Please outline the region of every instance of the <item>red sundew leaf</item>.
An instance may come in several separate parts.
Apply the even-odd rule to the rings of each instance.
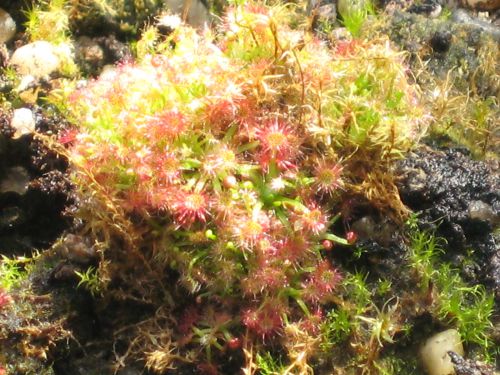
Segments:
[[[304,298],[314,302],[320,302],[326,298],[331,294],[342,279],[341,275],[337,269],[333,268],[329,261],[323,260],[318,263],[314,271],[309,276],[308,280],[304,286]]]
[[[341,40],[336,43],[334,50],[336,55],[343,57],[352,57],[355,53],[360,44],[359,42],[355,40],[347,41],[343,41]]]
[[[169,207],[173,214],[175,220],[179,227],[190,227],[197,221],[205,223],[209,214],[209,206],[210,206],[208,197],[204,194],[200,192],[178,192],[169,198],[171,202]]]
[[[273,119],[265,121],[256,131],[255,136],[260,144],[261,151],[258,155],[258,160],[263,169],[267,170],[272,162],[275,162],[278,167],[282,170],[296,169],[295,161],[300,154],[300,139],[290,124],[282,119]]]
[[[243,324],[264,340],[275,335],[282,329],[283,323],[282,316],[287,312],[285,307],[277,301],[267,301],[263,306],[249,308],[243,311],[242,316],[242,320]]]
[[[181,174],[181,164],[177,156],[172,152],[165,151],[160,153],[161,154],[156,153],[152,161],[153,168],[155,172],[155,180],[157,185],[162,186],[170,184],[177,182],[180,178]]]
[[[268,291],[277,291],[288,286],[288,279],[285,273],[285,269],[280,264],[280,267],[272,266],[268,266],[260,267],[243,280],[242,281],[242,288],[246,294],[255,296],[265,290]]]
[[[236,350],[242,347],[242,339],[239,337],[232,337],[227,343],[228,348],[232,350]]]
[[[301,231],[307,234],[311,234],[317,236],[323,233],[327,230],[328,221],[328,217],[317,204],[311,203],[303,210],[294,214],[293,220],[294,230]]]
[[[76,139],[78,132],[76,129],[68,129],[66,130],[65,130],[59,135],[58,140],[61,144],[65,145],[69,145],[73,143]]]
[[[260,144],[264,152],[274,155],[279,154],[285,154],[292,153],[298,145],[298,138],[290,124],[283,120],[275,118],[277,119],[266,120],[256,132],[256,137]]]
[[[310,245],[303,236],[297,236],[293,238],[287,238],[281,241],[277,248],[277,252],[280,259],[287,260],[294,264],[299,262],[306,257],[310,249]]]
[[[0,310],[1,310],[12,301],[12,299],[8,293],[1,289],[0,290]]]
[[[320,194],[332,195],[336,190],[343,187],[343,181],[341,177],[342,176],[343,168],[341,164],[337,162],[333,162],[322,160],[316,165],[314,172],[315,181],[314,184],[315,188],[319,191]]]
[[[234,121],[237,113],[239,109],[237,104],[234,101],[225,99],[227,100],[217,100],[211,103],[207,104],[206,109],[206,119],[212,126],[212,130],[216,130],[221,131],[227,129]]]
[[[165,111],[145,119],[146,123],[147,133],[148,138],[154,142],[166,139],[172,139],[179,136],[181,134],[188,128],[188,121],[185,115],[177,110],[174,109]]]
[[[201,316],[198,310],[195,306],[190,306],[185,309],[180,318],[177,327],[178,331],[182,334],[186,334],[190,333],[193,326],[200,320]]]
[[[230,227],[230,231],[241,247],[245,249],[251,249],[259,242],[268,239],[271,222],[270,218],[263,210],[254,210],[251,216],[245,215],[235,215],[231,218]]]

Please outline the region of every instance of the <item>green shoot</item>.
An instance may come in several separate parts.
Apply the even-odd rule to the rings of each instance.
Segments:
[[[29,35],[31,41],[43,40],[58,44],[69,41],[69,18],[65,8],[65,0],[50,0],[46,1],[43,1],[26,12],[27,21],[25,25],[27,34]]]
[[[3,289],[8,290],[14,287],[17,287],[22,280],[26,277],[27,273],[24,268],[26,264],[32,260],[22,257],[16,259],[7,257],[2,254],[2,259],[0,265],[0,285]]]
[[[320,345],[321,349],[326,352],[332,349],[333,346],[346,340],[351,333],[352,327],[350,316],[347,310],[339,309],[337,310],[331,310],[327,315],[325,320],[321,326],[321,333],[322,341]]]
[[[285,367],[282,363],[280,359],[273,357],[270,352],[265,352],[261,355],[259,352],[256,357],[256,363],[258,368],[261,375],[277,375],[282,374]]]
[[[456,324],[462,338],[466,342],[478,344],[487,351],[492,344],[486,332],[492,327],[491,319],[494,309],[494,299],[493,295],[487,293],[482,285],[469,286],[462,280],[457,271],[453,270],[449,265],[445,264],[439,268],[435,278],[439,293],[439,304],[437,313],[440,319],[452,324]]]
[[[102,291],[101,284],[98,274],[97,270],[93,267],[89,267],[85,272],[74,272],[79,276],[80,280],[77,287],[82,287],[89,291],[93,297],[100,295]]]
[[[349,0],[338,2],[343,4],[343,6],[339,5],[339,12],[342,17],[342,22],[349,32],[355,37],[359,37],[361,33],[362,28],[368,16],[375,14],[374,7],[370,0]]]

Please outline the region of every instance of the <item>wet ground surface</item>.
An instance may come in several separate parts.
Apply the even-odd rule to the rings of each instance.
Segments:
[[[464,150],[426,147],[411,154],[397,166],[396,173],[399,177],[399,189],[403,203],[418,215],[420,226],[434,230],[447,241],[443,259],[452,262],[469,282],[483,284],[500,299],[500,237],[498,231],[500,208],[500,173],[498,163],[475,161]],[[11,179],[13,170],[18,172],[18,180],[26,177],[27,189],[22,192],[6,191],[0,193],[0,253],[7,255],[29,254],[33,249],[47,249],[62,233],[73,225],[71,218],[65,214],[75,204],[71,191],[72,187],[67,175],[67,162],[30,135],[13,140],[13,130],[9,125],[12,113],[2,113],[0,117],[0,183]],[[51,268],[37,274],[38,295],[52,294],[59,313],[70,311],[67,328],[71,330],[76,340],[58,345],[51,354],[56,375],[113,374],[113,363],[117,360],[112,345],[116,327],[134,324],[149,312],[147,306],[108,301],[105,306],[114,306],[110,311],[96,305],[90,295],[76,287],[77,280],[73,279],[75,267],[81,271],[78,261],[58,258]],[[368,233],[359,241],[366,251],[356,262],[346,256],[335,256],[348,269],[367,268],[373,277],[399,274],[404,261],[407,249],[400,236],[391,237],[394,227],[376,215],[368,214],[353,221],[366,220],[358,225],[358,229],[373,227],[368,221],[374,221],[379,232],[375,239]],[[84,72],[94,76],[107,64],[119,61],[130,55],[129,49],[114,34],[106,35],[88,35],[81,39],[77,59]],[[33,108],[36,118],[36,128],[43,134],[60,134],[69,126],[64,119],[50,111]],[[428,37],[437,59],[432,62],[439,66],[440,57],[450,49],[448,34],[436,28]],[[7,1],[3,6],[17,19],[23,19],[16,1]],[[124,375],[134,375],[142,373],[141,367],[131,365],[118,373]],[[229,358],[225,374],[240,366],[241,358]],[[195,374],[200,372],[194,367],[187,365],[177,370],[177,374]],[[433,329],[430,317],[420,316],[421,326],[428,330]],[[402,273],[400,284],[407,287],[408,281]],[[402,23],[417,16],[401,16]],[[476,29],[470,35],[470,39],[481,32]],[[491,93],[490,81],[484,87]],[[461,362],[466,375],[467,366]],[[125,348],[117,347],[118,353]],[[124,335],[123,342],[129,339]]]
[[[400,178],[399,189],[403,202],[418,215],[420,223],[424,226],[435,230],[438,235],[446,239],[446,253],[445,257],[461,269],[463,274],[469,281],[482,283],[489,287],[500,299],[500,249],[498,231],[495,235],[494,229],[498,227],[500,216],[500,176],[497,163],[488,163],[472,160],[464,150],[454,149],[440,150],[428,148],[408,156],[398,167]],[[468,262],[472,256],[474,263]]]

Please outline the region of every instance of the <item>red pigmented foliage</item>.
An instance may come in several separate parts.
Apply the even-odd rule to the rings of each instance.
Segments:
[[[179,136],[183,132],[187,129],[188,121],[185,115],[174,108],[173,110],[167,110],[155,115],[147,117],[145,120],[147,136],[155,142],[160,142],[165,139],[169,140]]]
[[[334,192],[343,187],[342,174],[343,168],[341,164],[337,162],[327,161],[323,159],[316,166],[314,170],[315,186],[321,195],[325,195],[332,196]]]
[[[227,346],[232,350],[236,350],[242,347],[242,339],[239,337],[233,337],[235,338],[231,338],[227,343]]]
[[[301,328],[311,336],[318,336],[321,332],[321,325],[324,321],[324,315],[323,311],[320,307],[316,307],[313,313],[299,322]]]
[[[308,280],[305,282],[304,287],[303,295],[305,299],[315,303],[325,302],[342,279],[341,275],[337,269],[333,268],[328,260],[322,260],[316,267],[316,268],[309,276]]]
[[[229,229],[235,239],[242,248],[247,249],[251,249],[256,246],[259,242],[269,239],[271,220],[269,216],[266,212],[259,210],[255,210],[251,215],[244,213],[240,214],[236,214],[230,218],[229,224]]]
[[[197,366],[197,370],[199,371],[200,375],[219,375],[220,373],[216,365],[212,363],[202,363]]]
[[[311,203],[302,210],[294,215],[294,229],[298,231],[316,236],[327,231],[328,217],[315,202]]]
[[[173,212],[174,219],[178,226],[188,228],[192,226],[196,222],[200,222],[205,223],[209,214],[209,199],[206,194],[199,192],[185,192],[179,191],[174,196],[173,191],[170,191],[169,200],[170,200],[169,209]]]
[[[277,292],[288,285],[288,279],[286,274],[283,270],[283,265],[263,265],[242,281],[242,288],[245,294],[254,296],[265,291]]]
[[[173,331],[184,337],[180,355],[197,360],[199,373],[218,374],[213,348],[223,349],[220,344],[225,341],[230,349],[240,347],[241,342],[229,340],[247,328],[252,346],[257,350],[286,341],[287,326],[301,324],[306,332],[315,336],[322,320],[322,304],[329,303],[341,278],[339,273],[324,257],[339,239],[330,232],[334,208],[340,207],[345,221],[355,205],[337,192],[354,184],[351,171],[346,171],[353,153],[369,146],[382,155],[385,149],[377,144],[389,128],[409,122],[407,116],[394,116],[386,104],[390,96],[385,86],[392,85],[390,91],[405,91],[407,86],[403,78],[379,73],[378,63],[394,56],[389,48],[379,61],[379,48],[367,43],[338,41],[332,51],[325,43],[288,25],[287,7],[270,8],[260,3],[245,2],[239,6],[230,7],[217,35],[201,33],[183,26],[156,40],[156,52],[150,51],[133,63],[126,63],[106,73],[73,95],[69,103],[79,123],[80,134],[61,134],[62,144],[70,144],[76,179],[84,195],[108,202],[108,197],[122,207],[131,231],[137,230],[137,243],[130,244],[142,253],[154,275],[169,275],[163,289],[171,293],[174,304],[172,311],[184,311]],[[224,319],[201,322],[202,303],[196,309],[179,307],[189,293],[199,295],[205,309],[221,309]],[[114,231],[98,224],[95,236],[110,239],[110,251],[103,255],[103,262],[115,261]],[[360,76],[365,70],[373,81],[374,90],[358,90],[364,83]],[[346,241],[353,243],[357,236],[349,231]],[[179,278],[178,287],[172,287],[172,278]],[[344,119],[351,121],[353,126],[346,130]],[[283,335],[283,340],[273,340],[278,333]]]
[[[75,129],[66,129],[59,135],[58,140],[61,144],[66,145],[70,145],[75,141],[78,134],[78,131]]]
[[[282,328],[283,323],[282,316],[287,310],[282,307],[282,303],[278,301],[266,301],[262,306],[249,308],[242,313],[242,320],[244,325],[264,340],[273,336],[279,332]]]
[[[200,315],[197,308],[194,306],[188,306],[184,311],[181,316],[178,322],[177,328],[180,333],[185,335],[191,332],[192,329],[199,320],[201,316]]]
[[[270,162],[275,161],[277,165],[281,169],[292,169],[296,167],[296,160],[300,153],[300,142],[298,136],[290,124],[288,124],[285,120],[276,118],[270,120],[264,121],[260,127],[256,129],[256,138],[260,144],[261,153],[258,157],[262,167],[267,170]]]
[[[356,52],[357,48],[361,46],[360,42],[354,39],[353,40],[347,41],[341,40],[336,43],[334,50],[335,54],[341,57],[349,57],[353,56]]]
[[[9,294],[2,289],[0,287],[0,310],[1,310],[12,301],[12,300]]]
[[[354,231],[350,231],[346,233],[346,239],[348,242],[348,243],[352,245],[353,244],[357,241],[357,235]]]
[[[307,257],[310,252],[310,245],[303,236],[295,236],[293,237],[289,237],[281,241],[280,241],[277,252],[279,258],[289,262],[292,264],[296,264]]]

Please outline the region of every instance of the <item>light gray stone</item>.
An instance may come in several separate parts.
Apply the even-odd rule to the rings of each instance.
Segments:
[[[35,119],[33,113],[30,109],[26,108],[20,108],[15,110],[14,111],[13,116],[11,122],[11,126],[16,130],[13,138],[16,139],[23,135],[32,133],[35,129]]]
[[[492,224],[496,223],[499,219],[498,218],[498,214],[496,214],[491,206],[484,202],[479,200],[476,200],[469,203],[468,211],[470,219],[474,219],[488,222]]]
[[[428,375],[448,375],[455,374],[454,367],[447,352],[452,351],[462,356],[463,356],[464,351],[459,332],[454,329],[448,329],[448,330],[438,333],[426,340],[420,351],[420,357],[424,368],[425,368]]]
[[[6,177],[1,181],[0,186],[0,193],[14,192],[20,195],[25,194],[28,189],[28,186],[30,179],[28,172],[25,168],[18,166],[10,168],[7,172]]]
[[[44,41],[37,41],[18,48],[13,54],[10,61],[10,65],[14,67],[20,75],[31,75],[36,78],[40,78],[45,77],[58,70],[61,64],[61,60],[55,47],[51,43]]]
[[[15,34],[16,30],[16,26],[15,22],[8,12],[7,13],[4,9],[0,8],[0,43],[5,43],[9,41]]]
[[[203,27],[208,25],[210,20],[209,12],[207,8],[202,1],[198,0],[192,0],[188,1],[180,0],[165,0],[165,7],[173,13],[182,16],[186,13],[186,23],[194,27]]]

